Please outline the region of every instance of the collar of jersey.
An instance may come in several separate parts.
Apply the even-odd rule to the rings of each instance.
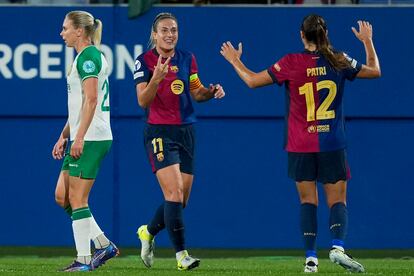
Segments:
[[[156,49],[155,46],[152,50],[152,51],[158,58],[159,54]],[[176,54],[177,52],[175,48],[174,54],[171,58],[171,60],[175,60],[177,55]],[[162,58],[165,59],[167,58]]]

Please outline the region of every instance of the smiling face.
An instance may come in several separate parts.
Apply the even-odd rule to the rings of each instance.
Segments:
[[[173,51],[177,43],[178,39],[178,29],[177,22],[174,20],[170,18],[166,18],[161,20],[157,23],[156,30],[156,31],[152,33],[153,39],[155,41],[155,45],[158,51],[159,50],[160,50],[164,52],[168,52]]]
[[[62,26],[62,30],[60,33],[60,35],[65,42],[68,48],[69,47],[73,47],[77,44],[76,43],[81,35],[81,28],[75,29],[74,25],[73,24],[71,19],[65,18],[65,19]]]

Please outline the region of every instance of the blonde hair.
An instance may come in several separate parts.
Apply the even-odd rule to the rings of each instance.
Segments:
[[[101,43],[102,33],[102,23],[99,19],[95,19],[91,14],[85,11],[70,11],[65,17],[72,21],[73,26],[77,29],[77,28],[81,28],[85,30],[86,35],[90,38],[92,42],[95,46],[99,47]]]
[[[157,27],[159,22],[164,19],[170,19],[174,20],[177,24],[178,25],[177,19],[176,18],[173,14],[164,12],[165,13],[159,13],[155,18],[151,27],[151,31],[149,40],[148,44],[148,48],[152,49],[155,48],[156,43],[152,35],[153,32],[157,32]]]

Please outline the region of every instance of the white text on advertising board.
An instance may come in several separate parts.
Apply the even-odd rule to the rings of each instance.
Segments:
[[[43,79],[60,79],[65,77],[65,73],[74,60],[75,54],[74,49],[65,47],[61,44],[42,44],[38,45],[27,43],[20,44],[13,48],[6,44],[0,44],[0,78],[9,79],[15,78],[26,79],[40,78]],[[117,44],[112,48],[103,44],[100,48],[107,60],[109,65],[110,72],[117,79],[133,78],[131,75],[133,71],[135,58],[143,52],[143,45],[134,45],[134,53],[130,53],[126,46],[122,44]]]

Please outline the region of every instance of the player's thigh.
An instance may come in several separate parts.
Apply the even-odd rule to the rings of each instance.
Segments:
[[[156,175],[159,183],[163,192],[165,200],[169,201],[178,202],[183,202],[183,180],[179,168],[179,164],[174,164],[169,166],[162,168],[156,171]]]
[[[177,140],[176,133],[177,131],[175,126],[167,126],[147,125],[144,130],[144,144],[147,154],[149,162],[151,166],[153,172],[155,173],[159,170],[181,162],[179,152],[179,145],[176,140]]]
[[[85,179],[95,179],[98,173],[102,162],[104,158],[107,154],[110,149],[112,144],[111,139],[106,141],[85,141],[82,155],[77,160],[69,155],[69,176],[78,177]]]
[[[323,185],[324,187],[327,203],[329,208],[330,208],[336,203],[342,203],[346,204],[347,192],[347,182],[343,180],[341,180],[334,183],[327,183]]]
[[[87,179],[79,177],[73,176],[69,176],[69,199],[71,206],[73,210],[83,207],[87,206],[90,192],[95,181],[95,179]]]
[[[187,125],[180,128],[180,134],[177,138],[179,146],[180,144],[179,150],[181,163],[180,164],[180,171],[185,174],[192,175],[194,174],[195,147],[196,142],[195,141],[195,131],[192,125]],[[191,181],[192,183],[192,178]]]
[[[318,201],[317,184],[315,181],[299,181],[301,182],[296,182],[296,185],[301,204],[309,203],[311,204],[318,205]]]
[[[318,174],[317,178],[318,182],[325,184],[328,183],[336,183],[339,181],[347,181],[350,175],[350,171],[348,165],[346,155],[346,151],[343,149],[339,150],[326,152],[321,152],[317,154],[318,170]]]
[[[288,152],[288,176],[296,182],[301,182],[306,181],[311,182],[317,179],[318,168],[317,159],[316,157],[317,153],[306,153]]]

